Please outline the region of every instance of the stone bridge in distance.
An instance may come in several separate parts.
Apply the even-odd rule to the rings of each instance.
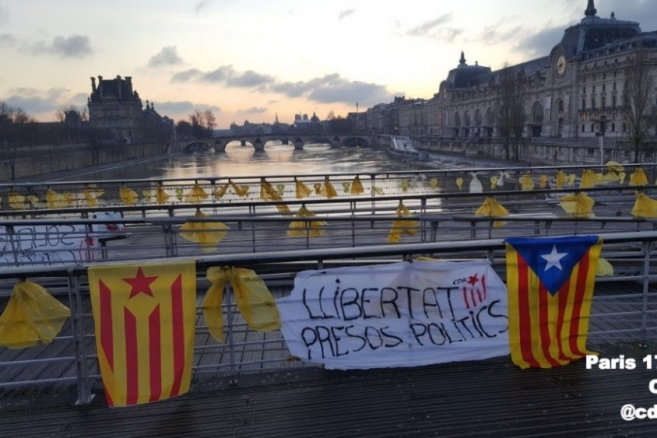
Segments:
[[[178,140],[173,142],[171,152],[185,152],[187,153],[208,151],[212,149],[216,152],[225,152],[226,146],[232,142],[240,142],[242,146],[251,146],[257,151],[264,151],[267,143],[274,142],[281,142],[284,144],[293,144],[295,149],[300,150],[308,143],[315,143],[328,144],[332,147],[351,146],[375,146],[385,145],[381,136],[373,135],[345,134],[327,134],[315,135],[305,134],[301,135],[277,134],[263,134],[261,135],[240,135],[215,137],[207,139],[194,139]]]

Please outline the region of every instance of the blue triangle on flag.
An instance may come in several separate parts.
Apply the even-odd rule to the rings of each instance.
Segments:
[[[508,238],[505,242],[513,247],[539,279],[551,295],[555,295],[570,277],[573,269],[594,244],[600,240],[597,236],[567,236],[565,237],[528,238]]]

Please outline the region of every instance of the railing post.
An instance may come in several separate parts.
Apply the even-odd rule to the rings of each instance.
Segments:
[[[173,257],[177,256],[177,251],[175,238],[175,234],[172,226],[168,224],[162,225],[163,229],[165,244],[166,253],[166,257]]]
[[[304,222],[305,233],[306,249],[310,249],[310,237],[311,227],[312,223],[310,219],[306,219]]]
[[[644,253],[643,268],[643,274],[642,307],[641,330],[641,346],[645,348],[647,345],[647,328],[648,306],[648,297],[650,273],[650,261],[652,241],[644,241],[642,245]]]
[[[8,234],[11,245],[14,262],[16,266],[20,266],[20,264],[18,260],[18,251],[16,247],[17,244],[15,240],[15,230],[13,225],[8,225],[6,226],[7,234]]]
[[[371,213],[373,216],[376,212],[376,182],[376,176],[375,174],[371,174],[371,190],[370,194],[372,198],[371,207]],[[372,229],[373,227],[373,222],[372,224]]]
[[[253,253],[257,252],[256,243],[257,245],[256,232],[255,226],[255,222],[253,219],[251,222],[251,229],[252,247],[252,251]]]
[[[229,359],[229,370],[231,374],[235,373],[236,369],[235,362],[235,354],[233,332],[233,310],[232,308],[234,300],[232,294],[232,289],[229,283],[226,283],[225,290],[225,296],[227,305],[227,309],[226,313],[228,337]]]
[[[75,267],[68,268],[68,279],[69,301],[71,308],[71,319],[73,335],[76,367],[76,374],[78,398],[75,405],[89,404],[95,396],[91,393],[89,368],[85,337],[83,309],[81,297],[80,284],[79,278],[74,272]]]

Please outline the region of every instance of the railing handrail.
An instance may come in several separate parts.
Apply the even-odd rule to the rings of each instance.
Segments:
[[[243,207],[255,207],[285,205],[321,205],[343,204],[349,202],[356,202],[360,203],[373,202],[407,201],[412,200],[426,201],[459,198],[475,199],[489,197],[518,196],[528,197],[537,195],[560,194],[567,194],[575,192],[593,193],[606,192],[617,192],[631,190],[646,190],[657,189],[657,185],[634,186],[622,185],[599,185],[591,188],[536,188],[532,190],[492,190],[479,193],[471,193],[467,191],[437,191],[432,193],[383,195],[342,195],[333,199],[323,198],[310,198],[302,199],[292,198],[275,201],[257,199],[217,202],[191,203],[141,204],[128,206],[115,204],[90,207],[47,208],[7,210],[0,211],[0,216],[26,216],[44,214],[74,214],[86,215],[103,212],[114,212],[118,211],[129,212],[172,211],[183,209],[205,209],[212,208],[217,209]]]
[[[252,253],[238,253],[209,255],[205,256],[152,259],[148,259],[148,263],[170,263],[174,261],[194,260],[198,269],[205,269],[211,266],[223,265],[228,266],[236,266],[245,265],[250,266],[278,262],[320,261],[368,257],[372,258],[396,256],[408,257],[419,254],[451,253],[465,251],[487,251],[504,249],[504,239],[479,239],[458,241],[365,246],[346,248],[326,248],[282,251],[272,251]],[[3,268],[0,272],[0,279],[33,277],[38,276],[82,276],[93,263],[72,263],[53,266],[35,267]],[[657,241],[657,231],[637,231],[617,233],[596,233],[605,243],[648,242]],[[120,262],[135,264],[135,260]]]
[[[541,166],[527,166],[517,167],[513,162],[509,162],[509,166],[453,168],[434,168],[428,166],[422,169],[414,170],[384,171],[373,172],[319,173],[312,173],[292,175],[286,174],[276,174],[263,176],[221,176],[201,175],[193,177],[159,178],[155,177],[149,178],[139,178],[115,180],[82,180],[68,181],[6,182],[0,183],[0,191],[20,187],[75,186],[88,185],[99,185],[144,184],[153,184],[158,182],[167,183],[176,182],[188,184],[196,181],[214,184],[220,181],[259,181],[264,178],[268,180],[283,179],[287,181],[294,177],[301,179],[322,179],[327,176],[331,178],[352,178],[356,175],[363,177],[372,177],[388,175],[399,176],[431,173],[438,174],[453,174],[466,172],[499,172],[504,171],[518,173],[530,171],[540,171],[580,169],[596,169],[605,168],[605,165],[597,164],[584,164]],[[620,163],[627,169],[634,169],[640,167],[656,167],[657,163]]]

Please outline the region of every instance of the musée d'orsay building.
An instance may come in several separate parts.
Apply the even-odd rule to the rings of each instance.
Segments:
[[[562,39],[553,48],[547,56],[509,67],[514,74],[521,75],[526,79],[523,96],[526,120],[524,137],[560,137],[569,138],[594,137],[600,132],[620,138],[628,128],[620,108],[625,84],[625,70],[638,51],[647,51],[650,60],[657,64],[657,32],[642,32],[638,22],[619,20],[612,11],[607,18],[598,17],[593,0],[588,0],[584,18],[577,24],[565,29]],[[373,131],[391,130],[394,125],[400,134],[456,138],[479,137],[495,137],[500,134],[497,122],[500,103],[500,80],[503,70],[493,71],[488,67],[468,64],[462,53],[460,62],[440,85],[439,92],[428,100],[406,100],[400,97],[387,106],[387,116],[375,116],[384,110],[380,104],[369,110],[367,123]],[[390,112],[397,112],[392,121]]]

